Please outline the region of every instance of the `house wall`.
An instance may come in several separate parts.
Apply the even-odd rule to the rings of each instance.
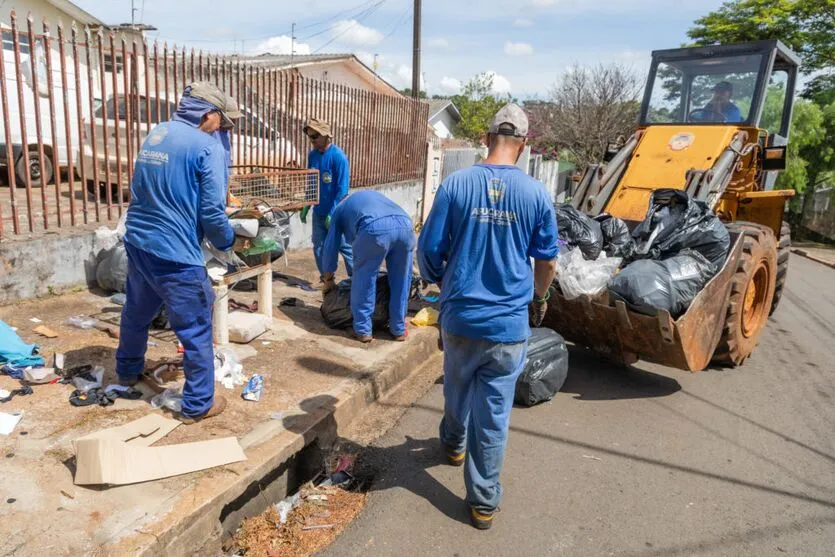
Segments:
[[[448,139],[454,137],[453,132],[456,122],[454,116],[447,110],[446,109],[429,121],[430,123],[440,139]]]
[[[331,62],[319,62],[298,67],[297,71],[304,77],[327,82],[336,83],[363,90],[372,91],[393,96],[400,94],[395,91],[385,82],[381,80],[377,80],[364,68],[352,61],[344,60],[338,60]]]
[[[5,26],[10,26],[10,13],[13,9],[16,12],[18,28],[24,33],[27,29],[26,15],[31,12],[33,19],[33,29],[36,34],[42,32],[42,21],[45,16],[54,34],[54,27],[60,19],[67,30],[72,22],[72,18],[62,11],[58,9],[44,0],[6,0],[0,8],[0,21]]]

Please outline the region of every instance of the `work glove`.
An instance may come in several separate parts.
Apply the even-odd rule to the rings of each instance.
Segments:
[[[307,220],[307,216],[310,210],[310,206],[309,205],[302,208],[299,214],[300,215],[300,219],[303,224],[306,224]]]
[[[534,298],[529,305],[529,318],[531,326],[538,327],[542,325],[548,306],[547,301],[549,298],[550,291],[543,299]]]
[[[330,275],[332,276],[323,277],[323,295],[326,295],[337,288],[335,281],[334,275]]]
[[[331,217],[332,216],[328,215],[325,220],[325,226],[326,230],[329,230],[331,223]]]

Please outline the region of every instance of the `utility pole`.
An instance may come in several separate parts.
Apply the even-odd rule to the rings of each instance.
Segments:
[[[291,32],[291,65],[292,65],[294,61],[295,49],[295,26],[296,26],[295,22],[292,23]]]
[[[412,94],[413,98],[420,99],[420,78],[421,74],[420,67],[420,54],[421,16],[421,0],[414,0],[414,15],[413,44],[412,84]]]
[[[131,0],[131,26],[135,26],[135,14],[137,10],[135,7],[135,1]]]

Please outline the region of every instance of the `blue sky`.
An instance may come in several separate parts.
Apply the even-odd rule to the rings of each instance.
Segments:
[[[499,92],[509,91],[518,98],[545,97],[562,72],[571,64],[590,65],[613,60],[631,65],[639,72],[646,71],[650,50],[675,47],[686,40],[686,32],[694,19],[719,7],[723,0],[691,0],[687,2],[664,0],[451,0],[423,0],[423,47],[422,68],[429,93],[454,93],[458,84],[481,72],[495,72],[494,85]],[[148,36],[214,52],[289,52],[291,23],[297,23],[297,52],[353,52],[369,64],[378,53],[378,73],[399,88],[411,85],[412,26],[412,0],[237,0],[233,2],[209,2],[205,0],[135,0],[137,19],[159,28]],[[130,21],[130,0],[75,0],[77,4],[109,24]]]

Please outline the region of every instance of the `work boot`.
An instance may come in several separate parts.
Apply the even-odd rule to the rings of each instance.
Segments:
[[[445,452],[446,458],[448,464],[455,467],[459,467],[464,464],[466,455],[466,451],[462,451],[458,452],[448,447],[442,443],[442,446]]]
[[[494,511],[487,513],[482,512],[470,507],[470,517],[472,526],[479,530],[487,530],[491,528],[494,517],[498,511],[498,508]]]
[[[221,396],[215,396],[213,405],[203,416],[191,417],[184,416],[181,412],[176,415],[177,419],[182,423],[186,425],[191,425],[204,419],[216,416],[222,413],[225,409],[227,405],[227,399]]]
[[[120,386],[125,387],[135,387],[141,380],[143,376],[137,376],[130,378],[125,378],[119,377],[118,382]]]
[[[408,330],[407,330],[401,335],[392,335],[395,341],[400,342],[404,342],[407,340],[408,336]]]
[[[358,332],[352,330],[352,337],[362,343],[365,344],[372,342],[373,338],[371,335],[361,335],[357,333]]]

